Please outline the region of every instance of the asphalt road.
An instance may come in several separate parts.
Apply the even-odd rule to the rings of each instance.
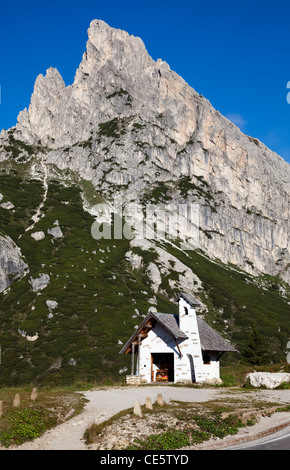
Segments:
[[[271,451],[277,450],[281,451],[282,450],[290,450],[290,426],[281,431],[269,436],[259,440],[250,442],[250,443],[232,447],[226,450],[273,450]]]

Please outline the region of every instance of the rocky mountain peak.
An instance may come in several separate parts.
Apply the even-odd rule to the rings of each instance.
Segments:
[[[286,162],[256,139],[245,135],[233,124],[212,107],[210,103],[193,89],[162,60],[154,61],[147,52],[142,40],[118,29],[112,28],[99,19],[90,23],[86,49],[72,85],[66,87],[58,71],[53,68],[37,78],[29,108],[20,113],[13,138],[45,149],[45,163],[76,172],[79,176],[92,182],[95,188],[109,196],[117,189],[130,199],[139,200],[151,188],[161,186],[174,200],[199,202],[200,207],[200,244],[207,254],[240,267],[253,274],[262,273],[279,274],[289,282],[288,223],[289,215],[289,191],[290,169]],[[5,152],[0,158],[8,158]]]
[[[153,70],[163,65],[162,60],[156,65],[147,52],[142,40],[138,37],[130,36],[127,32],[109,27],[106,23],[100,20],[93,20],[89,26],[86,49],[72,85],[66,87],[58,71],[52,67],[48,69],[45,76],[39,75],[36,80],[29,108],[19,114],[16,128],[19,138],[25,138],[31,143],[36,140],[55,148],[73,144],[77,141],[88,139],[88,129],[94,130],[101,121],[123,114],[128,114],[118,106],[110,103],[109,95],[130,97],[130,105],[135,100],[134,112],[139,112],[146,99],[147,90],[151,85],[151,78],[155,76],[158,81],[159,75]]]
[[[129,35],[127,32],[109,27],[106,23],[100,20],[92,21],[88,30],[88,39],[85,52],[81,63],[75,78],[75,87],[87,77],[96,78],[104,78],[104,72],[112,71],[106,81],[108,85],[115,89],[116,84],[122,80],[128,81],[129,75],[136,84],[138,76],[146,71],[146,68],[152,66],[154,63],[147,52],[144,43],[140,38]],[[100,81],[97,85],[106,85]]]
[[[188,105],[182,100],[196,94],[194,90],[186,85],[182,78],[170,70],[168,64],[160,59],[155,62],[149,55],[142,40],[121,30],[112,28],[100,20],[93,20],[89,26],[86,49],[72,85],[65,88],[64,83],[56,69],[50,68],[44,78],[41,74],[36,80],[29,108],[19,114],[16,129],[19,138],[24,138],[31,143],[41,140],[42,144],[57,148],[87,140],[98,127],[99,123],[118,117],[122,118],[128,116],[140,117],[144,120],[152,122],[166,112],[173,125],[172,133],[177,142],[186,143],[194,126],[192,116],[188,114],[187,120],[179,124],[181,108]],[[191,103],[190,108],[195,108],[195,104]],[[183,117],[191,111],[187,110]]]
[[[29,142],[33,142],[33,140],[46,140],[47,136],[51,129],[51,122],[54,116],[59,113],[59,104],[61,103],[63,94],[65,90],[65,84],[60,74],[56,68],[51,67],[46,71],[46,75],[40,74],[35,81],[34,90],[31,99],[29,109],[19,113],[18,118],[17,130],[20,135],[20,138],[26,138]]]

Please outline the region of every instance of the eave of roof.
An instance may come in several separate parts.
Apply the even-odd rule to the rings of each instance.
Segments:
[[[182,292],[178,294],[175,300],[177,302],[182,298],[187,302],[188,302],[189,305],[193,307],[200,307],[201,305],[201,304],[192,294],[188,293],[186,293]]]
[[[129,339],[119,352],[119,354],[126,354],[130,349],[132,344],[148,323],[150,320],[158,323],[167,331],[172,335],[175,340],[184,340],[188,338],[186,334],[179,329],[177,321],[175,315],[171,314],[163,313],[156,313],[150,312],[148,314],[137,328]]]

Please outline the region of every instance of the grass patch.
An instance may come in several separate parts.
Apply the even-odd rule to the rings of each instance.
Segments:
[[[43,390],[39,391],[36,401],[30,401],[30,391],[26,388],[24,389],[0,389],[0,400],[3,401],[3,415],[0,419],[0,446],[5,447],[9,447],[12,445],[20,445],[41,436],[44,432],[78,414],[82,411],[86,401],[82,395],[74,393],[64,389],[52,390]],[[12,406],[15,393],[20,393],[20,406],[16,408]]]

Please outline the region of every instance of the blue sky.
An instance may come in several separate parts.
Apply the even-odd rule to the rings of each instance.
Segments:
[[[290,105],[287,101],[287,95],[290,91],[290,3],[285,0],[267,1],[246,0],[242,2],[223,0],[138,1],[59,0],[41,1],[29,0],[23,1],[15,0],[10,3],[2,1],[0,13],[0,82],[1,88],[0,129],[15,125],[19,111],[28,106],[36,77],[52,65],[59,70],[67,85],[71,84],[86,47],[87,30],[92,19],[102,19],[110,25],[142,38],[150,55],[155,59],[162,58],[198,92],[206,97],[216,109],[239,125],[245,133],[259,139],[290,163]]]

